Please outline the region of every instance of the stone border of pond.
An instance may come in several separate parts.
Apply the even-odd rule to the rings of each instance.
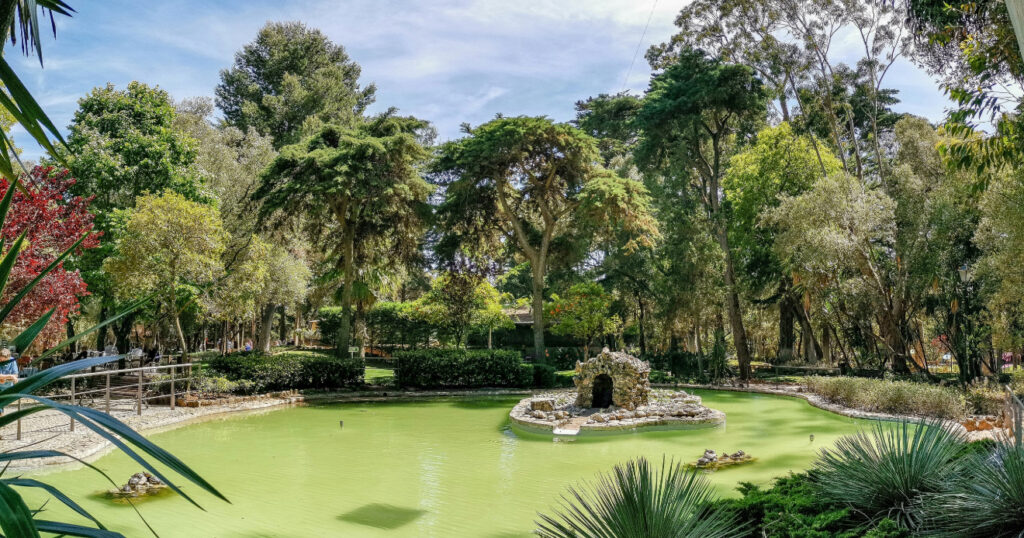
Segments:
[[[911,415],[900,415],[868,411],[844,406],[830,402],[818,394],[805,391],[803,385],[793,384],[764,384],[756,383],[741,387],[693,384],[651,384],[655,387],[668,388],[680,388],[710,390],[755,393],[799,398],[808,402],[812,406],[833,413],[851,418],[890,421],[896,422],[906,420],[934,419],[934,417]],[[987,439],[996,439],[1001,435],[1005,435],[1008,430],[997,428],[979,431],[969,431],[959,422],[952,420],[941,420],[943,426],[952,431],[964,432],[970,442]]]

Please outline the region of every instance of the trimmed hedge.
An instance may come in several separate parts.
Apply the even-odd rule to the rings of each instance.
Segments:
[[[520,354],[516,351],[498,350],[428,349],[399,352],[394,355],[399,361],[395,382],[401,387],[434,388],[511,387],[530,387],[534,382],[534,368],[530,365],[521,364]]]
[[[254,352],[240,352],[210,359],[205,363],[211,370],[224,376],[232,381],[251,381],[253,392],[295,389],[330,389],[362,384],[364,369],[361,359],[339,358],[324,353],[307,351],[290,351],[270,355]]]

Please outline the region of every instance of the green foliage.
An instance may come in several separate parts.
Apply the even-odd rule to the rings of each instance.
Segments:
[[[213,371],[235,382],[249,382],[245,385],[252,392],[259,392],[294,389],[335,389],[352,386],[361,385],[363,381],[364,366],[361,359],[340,358],[318,352],[298,351],[289,351],[269,355],[254,351],[235,353],[210,359],[205,364]]]
[[[998,442],[994,451],[976,451],[967,457],[966,473],[956,478],[950,491],[927,495],[925,499],[926,526],[930,535],[956,537],[1018,536],[1024,531],[1024,512],[1021,508],[1024,504],[1024,447],[1016,446],[1011,440],[1005,439]]]
[[[218,105],[229,123],[244,131],[251,128],[264,135],[272,137],[276,148],[292,144],[326,124],[351,126],[358,122],[366,108],[374,101],[375,88],[372,84],[361,89],[358,82],[361,70],[358,64],[349,57],[342,46],[332,42],[319,30],[309,28],[299,22],[268,22],[259,32],[255,40],[236,53],[233,67],[221,71],[221,81],[215,91]]]
[[[584,358],[586,357],[594,340],[602,336],[616,331],[621,323],[617,317],[608,315],[612,297],[598,284],[589,282],[574,285],[562,295],[552,294],[552,301],[545,307],[545,313],[552,323],[551,331],[555,334],[572,336],[581,339],[584,343]]]
[[[261,202],[260,216],[303,225],[314,246],[329,254],[325,262],[342,282],[339,306],[351,312],[354,286],[359,272],[377,265],[403,263],[417,257],[429,210],[426,200],[434,189],[421,177],[420,168],[429,155],[423,144],[430,133],[429,123],[415,118],[397,116],[392,110],[352,127],[327,126],[300,143],[285,147],[264,174],[253,199]],[[350,340],[350,315],[344,315],[336,343],[338,350],[347,350]]]
[[[877,412],[901,415],[913,415],[947,419],[961,419],[967,414],[967,403],[963,393],[953,388],[917,382],[853,377],[833,377],[811,376],[805,379],[808,390],[821,396],[830,402],[853,408]]]
[[[864,514],[873,521],[888,517],[904,528],[915,529],[921,527],[924,516],[921,506],[922,496],[948,492],[953,479],[963,472],[965,443],[965,436],[960,433],[952,433],[937,422],[911,423],[904,421],[894,426],[878,423],[869,433],[863,432],[841,438],[833,448],[824,450],[815,465],[811,474],[823,497],[830,502],[844,504]]]
[[[446,271],[432,281],[430,290],[415,303],[414,310],[417,315],[438,329],[438,340],[449,342],[457,347],[464,345],[467,332],[472,329],[479,330],[509,329],[515,327],[511,318],[503,312],[500,293],[482,276],[462,271]]]
[[[565,370],[574,369],[576,362],[585,360],[582,348],[576,347],[549,347],[545,349],[544,363],[552,366],[559,370]]]
[[[683,464],[672,461],[663,461],[660,469],[656,469],[643,457],[616,466],[610,474],[599,476],[596,482],[579,487],[571,486],[563,497],[561,505],[552,515],[542,514],[536,533],[548,538],[588,536],[613,538],[669,537],[676,538],[711,538],[741,536],[742,531],[731,514],[714,506],[711,486],[706,476],[699,471],[687,470]]]
[[[104,270],[110,274],[118,285],[119,295],[134,298],[144,294],[155,294],[161,298],[162,305],[173,319],[182,352],[187,353],[187,343],[180,324],[179,295],[194,296],[213,283],[223,272],[221,257],[224,251],[226,237],[218,212],[214,207],[193,202],[171,190],[159,195],[146,195],[139,198],[135,209],[131,211],[124,232],[117,243],[116,254],[104,263]]]
[[[413,302],[393,302],[383,301],[374,304],[367,313],[365,322],[370,335],[370,341],[376,346],[387,348],[398,346],[414,348],[427,345],[434,332],[435,328],[428,319],[419,312],[418,305]],[[322,332],[326,338],[330,331],[325,328]],[[321,319],[326,319],[323,313],[325,309],[321,309]],[[337,315],[339,314],[329,314],[328,317]]]
[[[533,379],[532,386],[538,388],[552,388],[556,387],[559,380],[556,374],[556,368],[546,364],[533,364],[532,369]]]
[[[741,483],[738,489],[742,496],[737,499],[723,500],[718,503],[720,508],[734,514],[738,520],[747,523],[751,531],[749,536],[772,538],[853,538],[865,536],[865,530],[869,528],[856,512],[843,504],[823,500],[817,487],[807,474],[792,474],[785,477],[777,478],[769,489],[764,489],[752,483]],[[905,530],[893,535],[893,538],[907,535]],[[887,520],[883,520],[879,525],[888,525]]]
[[[584,255],[588,244],[595,236],[621,233],[627,236],[625,243],[650,246],[657,235],[656,223],[650,213],[650,201],[644,186],[638,182],[617,176],[597,164],[599,156],[593,139],[570,125],[555,122],[547,118],[522,116],[496,119],[467,131],[467,137],[443,144],[432,167],[437,182],[445,187],[445,200],[437,209],[438,227],[444,233],[436,249],[443,255],[450,256],[464,248],[476,253],[496,253],[510,247],[530,263],[534,312],[535,354],[543,353],[543,305],[544,279],[552,266],[569,266]]]
[[[401,387],[412,387],[429,389],[440,388],[504,387],[526,387],[532,385],[534,373],[530,365],[521,365],[521,357],[518,352],[501,350],[482,350],[438,349],[428,349],[398,352],[394,355],[399,361],[397,372],[397,384]]]

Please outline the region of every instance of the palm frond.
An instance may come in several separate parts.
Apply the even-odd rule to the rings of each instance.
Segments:
[[[580,488],[571,486],[553,515],[540,514],[537,535],[552,538],[588,537],[597,538],[639,538],[643,537],[676,538],[713,538],[742,536],[743,530],[734,517],[712,506],[713,498],[711,486],[705,475],[687,469],[680,463],[663,461],[660,469],[656,471],[644,457],[615,466],[611,474],[599,476],[596,482]]]

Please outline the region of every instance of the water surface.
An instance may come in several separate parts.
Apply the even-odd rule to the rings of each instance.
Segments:
[[[641,455],[660,461],[663,455],[692,462],[707,448],[732,452],[742,449],[757,458],[757,462],[711,474],[712,481],[722,495],[734,495],[738,481],[768,484],[773,477],[808,468],[818,450],[868,424],[813,408],[802,400],[775,396],[717,391],[697,391],[706,405],[726,412],[727,424],[722,428],[613,435],[558,443],[550,437],[511,431],[506,414],[519,398],[506,397],[324,405],[291,408],[215,420],[150,436],[153,440],[188,462],[231,500],[229,505],[188,487],[207,511],[201,511],[174,495],[139,504],[140,511],[162,537],[457,536],[505,537],[530,535],[536,514],[554,505],[566,486],[607,470],[616,463]],[[114,504],[96,495],[105,488],[102,478],[86,468],[41,475],[43,479],[68,492],[109,527],[131,537],[147,535],[144,527],[130,507]],[[95,464],[121,483],[141,468],[120,453],[101,457]],[[46,510],[58,510],[52,501]]]

